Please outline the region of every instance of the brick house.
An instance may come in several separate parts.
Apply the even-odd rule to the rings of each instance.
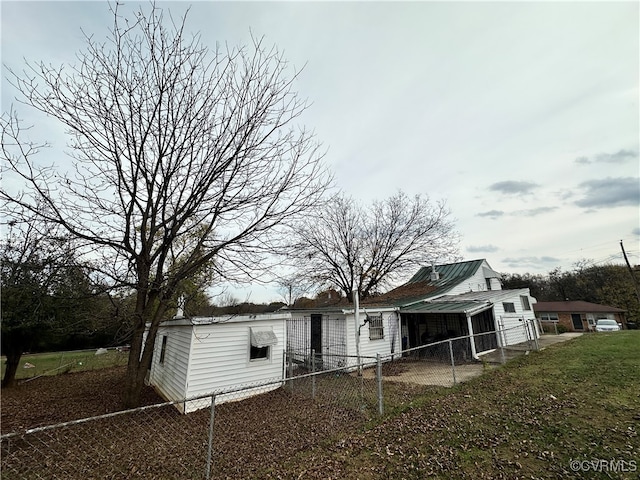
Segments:
[[[597,304],[584,301],[553,301],[551,302],[538,302],[533,305],[536,317],[543,325],[553,323],[566,327],[568,331],[575,331],[579,332],[588,331],[594,331],[597,319],[612,319],[621,324],[623,329],[627,328],[625,317],[625,310],[610,306]]]

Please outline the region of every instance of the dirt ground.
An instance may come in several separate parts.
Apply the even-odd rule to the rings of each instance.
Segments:
[[[58,423],[114,412],[121,410],[121,402],[124,384],[124,367],[107,369],[67,374],[58,376],[46,376],[24,383],[19,383],[15,388],[1,389],[1,434]],[[146,386],[142,394],[142,404],[147,405],[163,402],[162,398],[158,396],[152,388]]]
[[[388,366],[392,368],[392,371],[383,367],[383,377],[385,381],[399,382],[407,384],[441,386],[449,387],[454,385],[453,372],[451,365],[437,362],[404,362],[402,361]],[[484,372],[485,367],[479,363],[467,364],[456,365],[455,370],[455,380],[457,384],[479,376]],[[371,379],[375,378],[375,368],[370,368],[363,371],[363,377]]]
[[[101,478],[203,478],[206,466],[210,426],[210,408],[182,416],[172,405],[64,427],[24,434],[25,429],[119,411],[123,386],[124,368],[114,369],[67,374],[55,377],[43,377],[15,388],[2,391],[2,434],[17,432],[21,434],[2,441],[1,478]],[[212,478],[245,478],[270,477],[269,471],[279,469],[288,458],[301,451],[312,451],[330,439],[342,438],[360,429],[368,417],[361,412],[319,400],[311,401],[307,395],[280,389],[247,399],[215,406],[212,464]],[[150,387],[143,391],[143,404],[148,405],[163,401]]]

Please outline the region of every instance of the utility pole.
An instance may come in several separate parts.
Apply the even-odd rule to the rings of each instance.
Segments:
[[[624,248],[622,239],[621,241],[620,239],[620,244],[621,248],[625,261],[633,280],[634,286],[639,303],[640,301],[640,290],[638,286],[638,281],[635,275],[635,273],[632,267],[631,266]]]

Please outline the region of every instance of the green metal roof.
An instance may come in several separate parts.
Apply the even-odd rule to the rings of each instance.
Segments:
[[[407,283],[425,282],[437,288],[428,295],[431,297],[442,295],[457,285],[474,275],[483,264],[484,260],[479,260],[475,260],[435,266],[435,271],[439,273],[439,280],[431,281],[430,276],[432,271],[432,267],[422,267]]]
[[[464,301],[435,301],[433,302],[423,302],[400,308],[400,313],[450,313],[475,314],[493,307],[490,302]]]

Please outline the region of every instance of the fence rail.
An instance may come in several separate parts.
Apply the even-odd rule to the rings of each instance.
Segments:
[[[332,362],[321,362],[313,350],[306,356],[298,352],[286,352],[284,377],[212,392],[206,395],[1,435],[1,476],[8,479],[39,478],[253,478],[299,451],[356,431],[371,419],[384,414],[389,409],[404,405],[434,386],[452,386],[480,374],[492,364],[502,364],[514,355],[538,348],[534,325],[524,325],[519,332],[504,330],[448,339],[385,356],[365,357],[336,355],[342,366],[328,368]],[[508,346],[503,342],[511,335],[521,335],[523,331],[528,332],[525,342]],[[185,415],[181,413],[188,404],[196,411]],[[492,340],[495,347],[478,354]]]

